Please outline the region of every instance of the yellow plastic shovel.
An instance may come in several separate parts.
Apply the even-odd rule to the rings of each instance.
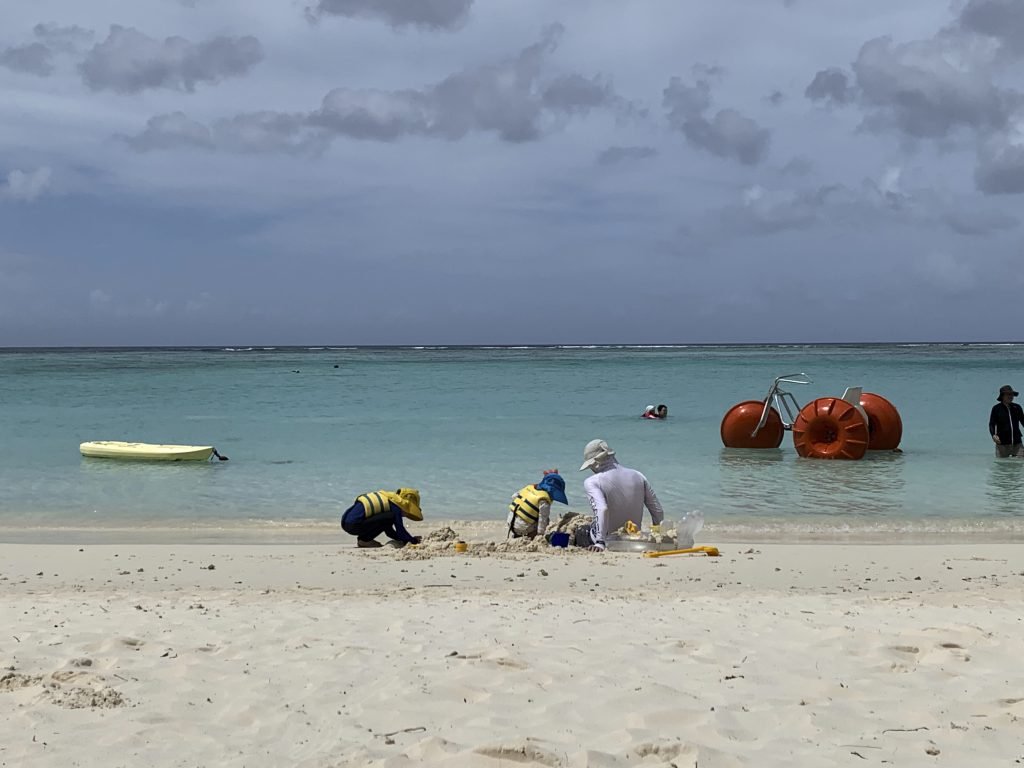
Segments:
[[[710,557],[715,557],[720,556],[719,548],[712,546],[698,546],[693,548],[664,551],[649,551],[644,553],[644,557],[648,557],[653,558],[672,555],[685,554],[704,554]]]

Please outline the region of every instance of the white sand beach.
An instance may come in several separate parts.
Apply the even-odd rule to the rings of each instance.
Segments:
[[[1024,563],[1019,545],[727,544],[720,558],[541,552],[484,552],[477,542],[466,555],[439,549],[359,551],[341,534],[321,545],[107,544],[0,544],[0,766],[481,766],[699,766],[1006,766],[1024,762]]]

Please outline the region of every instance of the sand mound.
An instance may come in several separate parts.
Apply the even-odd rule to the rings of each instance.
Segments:
[[[52,704],[67,709],[113,709],[126,706],[127,702],[120,692],[107,686],[96,689],[80,687],[65,687],[57,685],[47,685],[45,692]]]
[[[558,522],[551,522],[546,530],[546,535],[556,532],[564,532],[570,534],[570,541],[574,541],[578,529],[590,526],[594,520],[593,516],[570,512],[563,515]]]
[[[587,549],[572,547],[566,548],[554,547],[542,538],[528,539],[520,538],[501,541],[493,541],[470,543],[466,552],[456,552],[454,540],[437,543],[424,543],[418,546],[407,546],[395,552],[395,558],[402,560],[426,560],[441,557],[485,558],[492,557],[507,557],[520,555],[557,556],[587,554]]]
[[[436,543],[453,542],[459,539],[458,534],[449,526],[433,530],[426,534],[423,538],[423,543]]]

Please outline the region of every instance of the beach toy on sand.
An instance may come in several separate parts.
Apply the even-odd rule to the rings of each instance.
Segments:
[[[653,551],[645,552],[642,556],[654,558],[671,555],[688,554],[703,554],[709,557],[719,557],[720,553],[717,547],[711,546],[697,546],[692,548],[663,551]]]
[[[565,532],[556,532],[551,534],[550,541],[551,546],[563,548],[567,547],[569,543],[570,537],[569,533]]]
[[[468,551],[468,546],[466,542],[461,540],[455,542],[454,548],[457,553],[464,553]]]
[[[792,429],[795,448],[800,456],[805,458],[854,460],[863,458],[868,448],[868,434],[867,421],[857,406],[841,398],[826,397],[814,400],[801,410]]]

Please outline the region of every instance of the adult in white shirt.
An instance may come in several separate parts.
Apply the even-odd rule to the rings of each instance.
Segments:
[[[604,551],[606,535],[619,529],[631,522],[640,527],[642,522],[644,506],[649,510],[654,525],[660,525],[664,517],[663,509],[653,489],[645,476],[638,471],[619,464],[613,451],[604,440],[595,439],[589,442],[584,449],[584,462],[579,471],[591,470],[593,474],[584,481],[584,488],[589,499],[594,518],[592,526],[577,530],[576,546],[588,546],[595,551]]]

